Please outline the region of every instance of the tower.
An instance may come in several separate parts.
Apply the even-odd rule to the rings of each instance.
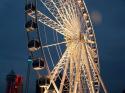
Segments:
[[[23,81],[22,83],[23,80],[21,76],[15,74],[15,73],[12,69],[9,74],[8,74],[6,78],[7,82],[6,93],[22,93],[23,91]]]

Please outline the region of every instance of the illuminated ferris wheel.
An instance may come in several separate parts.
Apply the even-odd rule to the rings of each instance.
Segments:
[[[29,55],[31,58],[33,69],[36,70],[38,77],[38,81],[39,85],[41,88],[41,93],[99,93],[100,89],[103,89],[104,92],[107,93],[106,89],[100,76],[100,71],[98,54],[95,36],[90,18],[85,4],[84,1],[80,0],[27,0],[26,3],[25,9],[26,17],[26,22],[25,27],[27,32],[28,42],[28,47]]]

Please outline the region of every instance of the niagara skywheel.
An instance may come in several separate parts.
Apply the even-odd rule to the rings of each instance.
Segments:
[[[80,0],[26,0],[25,12],[26,18],[26,22],[25,26],[27,34],[29,55],[32,62],[33,69],[36,71],[38,79],[38,83],[41,89],[41,93],[98,93],[103,90],[106,93],[107,93],[107,91],[100,76],[100,72],[99,61],[98,53],[95,36],[92,24],[85,4],[84,1]]]

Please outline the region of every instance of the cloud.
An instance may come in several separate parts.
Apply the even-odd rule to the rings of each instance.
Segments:
[[[102,16],[100,12],[96,10],[97,11],[92,11],[90,15],[92,20],[95,25],[97,25],[101,23],[102,21]]]

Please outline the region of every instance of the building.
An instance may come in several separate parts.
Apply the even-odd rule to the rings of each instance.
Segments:
[[[7,83],[6,88],[6,93],[23,93],[23,78],[20,76],[15,74],[15,72],[13,70],[7,75],[6,79]]]

